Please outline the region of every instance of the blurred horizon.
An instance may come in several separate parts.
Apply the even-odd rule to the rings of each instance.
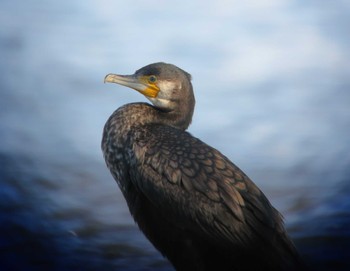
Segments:
[[[177,65],[191,74],[196,98],[196,107],[190,133],[222,152],[244,171],[264,192],[276,208],[284,215],[287,228],[304,258],[316,270],[348,270],[350,266],[350,91],[350,38],[348,32],[350,5],[347,1],[293,1],[289,0],[237,1],[192,1],[183,5],[173,2],[146,1],[95,1],[53,2],[5,0],[0,2],[0,47],[2,58],[0,65],[0,220],[2,229],[0,263],[4,270],[95,270],[172,270],[171,266],[152,246],[135,225],[117,185],[106,168],[100,148],[103,125],[112,112],[125,103],[147,101],[140,94],[115,85],[103,84],[103,77],[109,73],[129,74],[150,63],[162,61]]]

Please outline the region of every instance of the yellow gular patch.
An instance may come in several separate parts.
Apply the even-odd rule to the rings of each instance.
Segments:
[[[140,78],[140,80],[143,84],[147,86],[144,90],[139,90],[140,92],[141,93],[146,96],[152,98],[156,98],[160,90],[156,83],[153,83],[149,82],[149,76],[144,76]]]

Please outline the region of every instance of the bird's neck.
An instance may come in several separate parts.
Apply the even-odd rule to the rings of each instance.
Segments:
[[[185,112],[167,111],[161,110],[147,103],[133,103],[131,104],[127,104],[119,108],[111,115],[104,128],[103,142],[108,142],[111,138],[117,139],[118,144],[122,145],[127,142],[129,132],[135,128],[145,125],[152,124],[157,124],[175,127],[182,130],[186,130],[191,123],[193,108],[191,112]]]
[[[125,105],[120,108],[115,112],[119,115],[118,120],[119,124],[123,123],[130,128],[134,126],[137,126],[149,124],[158,124],[163,125],[172,126],[179,129],[186,130],[191,123],[193,112],[193,108],[190,112],[186,112],[183,110],[175,110],[169,111],[157,108],[149,104],[145,103],[133,103]]]

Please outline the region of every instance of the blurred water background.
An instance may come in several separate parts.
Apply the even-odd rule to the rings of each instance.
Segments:
[[[132,74],[136,69],[153,62],[163,61],[175,64],[192,74],[197,102],[191,133],[220,150],[246,172],[285,216],[286,226],[304,259],[316,270],[350,270],[350,13],[350,1],[299,0],[197,1],[82,1],[1,0],[0,5],[0,260],[0,270],[173,270],[138,230],[129,214],[124,199],[104,164],[100,146],[103,125],[113,110],[127,102],[146,101],[140,94],[116,85],[103,85],[103,78],[108,73]]]

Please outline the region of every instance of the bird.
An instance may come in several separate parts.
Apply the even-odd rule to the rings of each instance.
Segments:
[[[126,104],[117,109],[109,118],[104,127],[101,146],[106,164],[125,198],[130,212],[140,229],[153,245],[157,249],[167,258],[176,270],[303,270],[304,266],[300,256],[285,229],[282,215],[273,207],[265,195],[243,171],[219,151],[190,134],[187,130],[192,121],[195,104],[191,75],[175,65],[162,62],[157,62],[139,69],[132,75],[107,74],[103,82],[114,83],[134,89],[146,97],[151,103],[139,102]]]

